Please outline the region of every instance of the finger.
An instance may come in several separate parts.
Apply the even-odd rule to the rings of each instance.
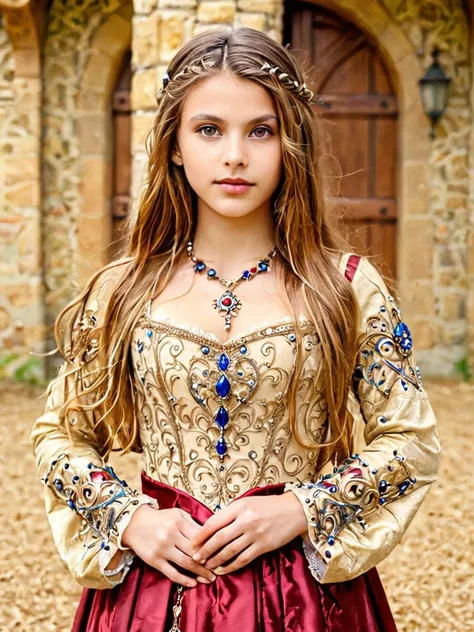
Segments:
[[[242,535],[242,536],[234,540],[212,558],[207,561],[205,568],[212,570],[226,563],[247,548],[248,548],[251,542],[246,535]]]
[[[177,570],[167,561],[163,561],[158,570],[159,570],[164,574],[172,581],[176,583],[181,584],[188,587],[194,587],[197,585],[197,581],[193,578],[188,577]]]
[[[178,526],[179,532],[185,536],[190,541],[197,536],[200,526],[193,524],[184,518],[179,522]],[[194,552],[198,548],[194,547]]]
[[[214,533],[233,522],[237,517],[236,510],[232,507],[228,506],[209,518],[204,525],[201,526],[196,536],[191,540],[196,549],[200,547],[202,543],[209,539]]]
[[[240,554],[233,562],[228,565],[214,569],[215,575],[223,575],[238,570],[242,568],[248,564],[256,558],[260,553],[255,545],[251,545]]]
[[[189,523],[197,528],[200,528],[201,526],[189,513],[183,510],[181,510],[181,513],[182,515]]]
[[[192,556],[194,560],[202,562],[209,559],[214,553],[234,540],[244,534],[242,528],[240,528],[236,520],[230,525],[221,529],[214,535]]]
[[[174,562],[183,568],[189,571],[207,579],[210,581],[213,581],[215,577],[214,573],[210,570],[199,564],[193,561],[191,557],[187,555],[178,548],[174,548],[171,553],[169,557],[170,561]]]

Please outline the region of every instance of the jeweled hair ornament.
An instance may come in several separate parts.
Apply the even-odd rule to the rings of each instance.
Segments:
[[[283,71],[277,66],[271,66],[267,61],[261,66],[261,70],[266,70],[278,80],[281,85],[295,94],[300,98],[306,101],[316,103],[323,103],[323,99],[318,97],[314,100],[314,93],[306,87],[306,83],[301,84],[297,81],[291,78],[289,74]],[[159,97],[161,97],[165,89],[171,80],[171,78],[167,70],[162,77],[162,87],[158,94]],[[181,72],[185,72],[186,68]]]

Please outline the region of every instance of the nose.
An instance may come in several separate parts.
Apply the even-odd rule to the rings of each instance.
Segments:
[[[245,142],[237,131],[235,134],[228,134],[224,147],[223,154],[223,159],[225,164],[230,166],[241,165],[246,165],[248,160]]]

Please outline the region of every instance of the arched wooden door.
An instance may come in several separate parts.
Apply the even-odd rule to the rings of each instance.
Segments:
[[[130,101],[131,79],[131,51],[127,51],[124,57],[121,70],[112,99],[113,131],[114,145],[113,158],[112,233],[112,241],[109,254],[110,259],[117,257],[121,253],[123,246],[123,232],[130,205],[131,169],[131,112]]]
[[[313,106],[322,114],[327,141],[324,148],[333,156],[331,172],[342,177],[335,179],[338,189],[331,187],[331,196],[344,216],[343,226],[353,249],[362,254],[375,255],[384,273],[396,278],[396,235],[397,219],[396,182],[397,146],[396,139],[398,108],[395,93],[386,67],[374,43],[358,27],[315,3],[286,0],[284,43],[308,75],[307,85],[324,99],[325,104]]]

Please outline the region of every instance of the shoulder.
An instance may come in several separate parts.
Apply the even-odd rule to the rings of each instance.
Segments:
[[[392,295],[392,291],[379,268],[369,257],[363,256],[348,252],[343,254],[339,257],[337,265],[338,269],[345,279],[350,282],[352,286],[362,313],[366,315],[381,308],[385,307],[390,313],[394,309],[399,311],[396,300]]]

